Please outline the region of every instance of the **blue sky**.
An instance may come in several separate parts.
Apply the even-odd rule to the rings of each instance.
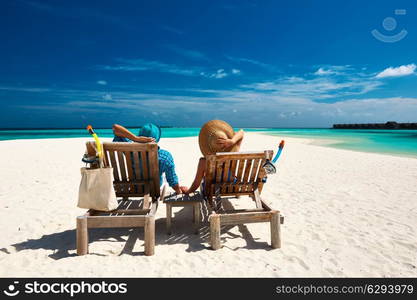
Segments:
[[[258,1],[75,1],[6,0],[0,2],[0,127],[82,127],[90,123],[97,127],[109,127],[114,123],[137,126],[149,121],[164,125],[199,127],[212,118],[224,119],[237,127],[327,127],[334,123],[360,122],[417,121],[417,15],[417,3],[413,1],[320,1],[316,0]],[[373,36],[376,29],[379,39]]]

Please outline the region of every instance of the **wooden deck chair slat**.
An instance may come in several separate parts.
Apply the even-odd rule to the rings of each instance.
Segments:
[[[103,157],[104,155],[103,160],[104,166],[108,167],[110,166],[109,155],[108,151],[103,151]]]
[[[217,153],[216,155],[216,159],[220,161],[224,160],[237,159],[241,159],[243,155],[244,156],[254,158],[262,158],[264,157],[264,153],[262,152],[257,152],[249,151],[245,152],[241,151],[243,152],[225,152]]]
[[[246,166],[242,182],[245,183],[249,183],[248,181],[251,170],[252,163],[252,159],[247,159],[246,162]],[[246,192],[248,188],[248,186],[247,185],[242,188],[241,192]]]
[[[239,159],[238,171],[236,177],[237,183],[241,183],[242,181],[243,171],[245,164],[246,160],[244,159]],[[236,185],[234,189],[235,194],[240,192],[240,187]]]
[[[215,170],[215,164],[216,156],[214,155],[208,155],[206,159],[206,173],[205,184],[204,182],[207,191],[207,195],[209,203],[212,204],[212,198],[214,194],[213,189],[214,189],[214,185],[210,183],[214,182]]]
[[[222,178],[223,167],[224,163],[222,162],[217,162],[216,167],[216,179],[215,183],[220,183]],[[218,192],[216,191],[215,191],[216,193]]]
[[[249,182],[253,184],[257,183],[257,176],[259,168],[260,160],[262,159],[254,158],[252,164],[252,169],[249,176],[248,181]],[[253,191],[252,189],[251,191]]]
[[[234,188],[233,183],[235,182],[236,178],[237,160],[231,160],[230,172],[231,176],[231,184],[227,189],[227,190],[229,193],[233,193],[234,192]]]
[[[117,165],[114,151],[108,151],[110,160],[110,165],[113,169],[113,173],[114,179],[115,181],[119,181],[119,176],[118,169]]]
[[[140,154],[142,166],[142,172],[143,180],[148,180],[149,176],[148,160],[148,156],[146,151],[141,151]],[[144,190],[144,194],[146,194],[146,190]],[[152,190],[154,189],[152,188],[151,188]],[[149,193],[149,190],[148,191]]]
[[[152,200],[150,198],[150,188],[151,184],[146,184],[144,187],[144,196],[143,205],[143,209],[149,209]]]
[[[114,181],[117,182],[120,180],[119,175],[118,165],[116,161],[115,151],[109,151],[110,160],[111,162],[111,166],[113,169]],[[116,193],[121,192],[121,187],[119,186],[117,186],[115,187]]]
[[[150,175],[152,176],[153,180],[153,184],[151,184],[150,188],[151,188],[150,192],[153,197],[159,197],[160,195],[160,184],[159,167],[158,154],[157,149],[158,149],[156,144],[153,144],[153,146],[150,150],[154,149],[157,151],[152,151],[148,152],[149,156],[149,164],[153,166],[150,170]]]
[[[151,182],[152,181],[136,180],[129,181],[131,180],[127,181],[122,181],[114,182],[115,187],[116,186],[118,185],[120,186],[132,184],[139,186],[149,185]]]
[[[230,181],[232,176],[230,172],[230,161],[227,161],[224,163],[223,174],[222,182],[225,183]],[[227,189],[226,186],[227,185],[224,185],[221,190],[221,193],[225,193]]]
[[[133,171],[132,164],[132,158],[131,160],[132,155],[131,152],[123,151],[126,161],[126,166],[128,175],[128,179],[130,183],[131,182],[134,180],[136,180],[136,178]],[[129,188],[128,193],[134,193],[134,185],[135,184],[131,183]]]
[[[256,182],[257,178],[256,176],[258,172],[259,168],[259,165],[260,159],[254,159],[253,166],[252,165],[252,170],[249,180],[249,182]]]
[[[266,159],[265,158],[261,161],[259,170],[258,175],[258,183],[259,181],[258,188],[259,192],[261,192],[264,184],[262,180],[266,176],[266,172],[263,166],[265,164],[266,160],[267,159],[272,161],[273,151],[269,150],[264,152],[265,154]]]
[[[126,168],[124,156],[123,152],[119,151],[117,151],[117,154],[120,171],[120,176],[122,181],[127,181]],[[129,189],[129,185],[125,185],[124,184],[122,192],[128,193]]]
[[[231,165],[230,169],[231,175],[233,178],[232,183],[234,179],[235,180],[236,175],[237,161],[238,160],[232,160],[231,163]]]
[[[151,151],[155,149],[155,145],[157,148],[157,144],[153,143],[135,143],[115,142],[106,142],[102,144],[104,145],[104,147],[109,151],[132,151],[130,152],[139,151]]]
[[[137,181],[143,181],[141,166],[139,152],[137,151],[133,151],[133,157],[134,173]],[[135,184],[135,192],[141,194],[143,193],[143,186],[140,186]]]
[[[265,176],[266,176],[266,172],[263,167],[266,161],[267,160],[263,159],[260,161],[260,165],[258,173],[257,180],[259,183],[257,187],[260,191],[261,191],[263,187],[263,183],[262,181]]]
[[[146,155],[144,160],[143,156],[143,152],[141,151],[138,152],[139,160],[140,170],[140,174],[142,181],[144,178],[144,173],[145,175],[144,168],[144,163],[146,160]],[[145,187],[141,187],[140,190],[141,193],[145,193]]]
[[[129,198],[138,197],[144,197],[144,194],[142,193],[125,193],[119,192],[118,194],[117,192],[117,197]]]
[[[217,161],[216,166],[216,175],[215,183],[217,183],[221,182],[223,171],[223,167],[224,163],[222,162]],[[221,188],[220,190],[216,184],[212,185],[214,186],[213,194],[215,197],[215,201],[217,201],[217,197],[221,192]]]

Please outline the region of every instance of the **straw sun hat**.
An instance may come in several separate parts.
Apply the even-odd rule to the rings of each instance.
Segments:
[[[231,149],[223,149],[222,146],[217,144],[218,138],[232,138],[234,135],[234,131],[232,127],[227,123],[223,121],[219,120],[211,120],[203,125],[200,131],[199,136],[199,144],[201,152],[204,156],[214,154],[218,152],[233,152],[238,151],[238,146],[234,145]]]

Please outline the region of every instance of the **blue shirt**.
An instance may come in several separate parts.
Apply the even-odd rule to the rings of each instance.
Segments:
[[[162,185],[162,174],[166,173],[165,174],[166,179],[170,187],[171,186],[172,187],[178,184],[178,177],[175,171],[175,166],[173,158],[170,152],[169,152],[158,147],[158,153],[159,169],[160,181],[160,185]],[[115,136],[113,140],[113,142],[134,142],[130,140],[129,139],[116,136]]]

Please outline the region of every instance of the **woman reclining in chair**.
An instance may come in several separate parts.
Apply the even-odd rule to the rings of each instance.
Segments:
[[[200,149],[204,156],[199,161],[197,170],[194,181],[188,190],[183,190],[184,193],[191,193],[197,190],[205,177],[206,169],[206,156],[214,154],[218,152],[238,152],[244,137],[244,131],[241,130],[235,133],[232,127],[226,122],[219,120],[212,120],[203,125],[199,135],[199,143]]]

